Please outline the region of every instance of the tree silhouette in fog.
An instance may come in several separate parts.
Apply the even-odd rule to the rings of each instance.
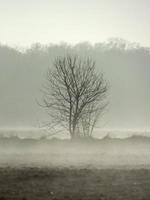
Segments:
[[[94,128],[102,112],[107,104],[106,100],[106,96],[108,89],[108,84],[103,77],[103,73],[98,73],[95,67],[95,63],[92,59],[88,58],[84,59],[77,56],[65,56],[56,58],[53,65],[53,68],[49,68],[47,74],[47,81],[43,89],[43,105],[47,110],[50,117],[50,127],[64,128],[68,130],[71,138],[76,138],[80,137],[91,136]]]

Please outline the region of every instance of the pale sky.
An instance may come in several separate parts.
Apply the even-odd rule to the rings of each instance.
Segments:
[[[150,46],[150,0],[0,0],[0,43],[15,46],[28,46],[34,43],[38,42],[43,44],[64,42],[73,43],[88,41],[93,43],[102,42],[112,37],[119,37],[130,41],[139,43],[145,46]]]

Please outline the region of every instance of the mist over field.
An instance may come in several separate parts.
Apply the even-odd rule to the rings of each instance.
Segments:
[[[0,141],[0,167],[41,167],[47,167],[62,168],[66,167],[68,168],[72,167],[82,169],[80,168],[85,168],[89,169],[93,168],[102,169],[106,168],[127,169],[139,169],[144,168],[149,169],[150,165],[150,137],[144,136],[136,135],[124,138],[116,138],[106,135],[101,139],[84,139],[73,141],[69,141],[68,139],[52,138],[48,138],[42,136],[38,138],[21,138],[17,136],[10,136],[1,136]]]
[[[150,98],[149,87],[149,75],[150,49],[121,39],[111,39],[104,43],[99,43],[92,45],[89,43],[80,43],[76,45],[71,45],[63,43],[59,45],[52,44],[47,46],[36,44],[24,51],[11,48],[7,46],[0,45],[0,89],[2,94],[0,104],[1,115],[0,116],[0,130],[1,140],[5,138],[4,146],[1,142],[1,163],[10,165],[19,163],[25,165],[28,163],[39,166],[42,165],[48,166],[54,164],[62,166],[66,164],[70,166],[73,164],[84,166],[92,165],[96,167],[107,166],[120,165],[124,166],[129,165],[141,167],[149,165],[149,141],[149,127],[150,110],[149,105]],[[48,114],[36,103],[41,101],[41,89],[46,77],[46,71],[48,67],[52,67],[55,56],[56,57],[70,54],[79,55],[84,58],[86,56],[92,57],[96,62],[96,66],[98,70],[102,70],[111,87],[108,95],[109,99],[109,104],[102,118],[93,133],[93,136],[103,140],[96,142],[95,147],[90,144],[83,146],[80,144],[72,147],[68,141],[69,137],[65,131],[55,135],[49,129],[48,133],[46,129],[41,128],[45,122],[49,121]],[[144,143],[142,138],[134,141],[133,136],[144,136]],[[52,139],[54,137],[61,139],[59,142]],[[101,138],[109,136],[107,140]]]

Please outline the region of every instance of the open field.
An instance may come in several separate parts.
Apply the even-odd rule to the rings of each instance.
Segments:
[[[0,140],[0,200],[150,200],[150,138],[134,137],[133,138],[121,140],[117,139],[104,138],[103,140],[98,140],[83,142],[76,142],[56,140],[32,140],[30,139],[22,140],[15,138],[8,139],[4,138]]]
[[[150,200],[150,170],[140,169],[142,170],[129,170],[109,169],[105,170],[91,169],[70,169],[66,168],[62,169],[32,168],[0,168],[0,200],[65,200]]]

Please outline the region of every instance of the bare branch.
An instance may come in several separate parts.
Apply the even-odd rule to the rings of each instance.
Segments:
[[[105,100],[108,89],[108,83],[103,79],[103,74],[96,71],[95,63],[92,59],[88,58],[83,60],[76,56],[67,56],[65,57],[60,57],[56,58],[53,65],[53,69],[48,68],[47,77],[47,81],[42,90],[43,94],[43,106],[47,109],[48,113],[51,118],[51,123],[55,126],[60,126],[67,129],[69,132],[71,137],[85,136],[91,136],[93,130],[95,125],[96,124],[101,113],[105,108],[106,104]]]

